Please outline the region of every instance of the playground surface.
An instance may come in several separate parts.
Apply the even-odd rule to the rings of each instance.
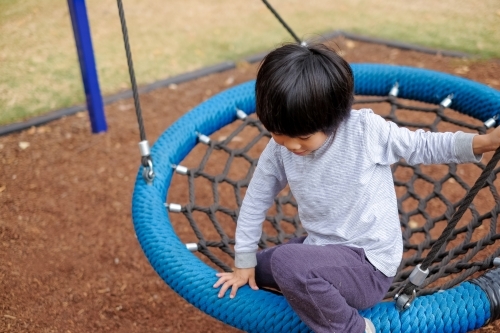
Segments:
[[[131,219],[131,197],[140,160],[138,147],[139,135],[132,99],[126,99],[106,106],[109,132],[92,136],[86,112],[69,116],[39,127],[0,137],[0,332],[234,332],[238,331],[204,314],[175,294],[156,274],[145,257],[136,239]],[[141,101],[146,130],[151,143],[180,116],[214,94],[235,85],[255,78],[257,65],[241,62],[235,69],[141,95]],[[447,57],[397,49],[381,45],[364,43],[338,38],[336,42],[349,62],[365,62],[388,63],[426,68],[461,76],[500,89],[500,60],[476,60]],[[481,333],[500,331],[500,322],[496,322],[474,332]]]

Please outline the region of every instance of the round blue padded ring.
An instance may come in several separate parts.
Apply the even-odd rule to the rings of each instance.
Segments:
[[[249,114],[255,111],[254,81],[227,90],[207,100],[182,117],[164,132],[151,149],[156,177],[152,185],[147,185],[142,177],[142,170],[139,170],[133,196],[133,220],[137,236],[143,250],[154,269],[169,286],[187,301],[206,313],[232,326],[248,332],[311,332],[293,311],[282,296],[262,290],[254,291],[247,286],[240,289],[236,298],[231,300],[227,296],[221,299],[217,298],[217,290],[211,287],[216,282],[215,270],[205,264],[189,251],[175,233],[164,205],[173,173],[172,164],[179,164],[198,142],[196,132],[209,135],[236,120],[236,107]],[[399,66],[372,64],[354,64],[353,68],[355,79],[355,91],[356,95],[386,96],[395,83],[399,84],[399,97],[430,103],[438,104],[449,95],[453,94],[452,109],[484,121],[500,113],[500,92],[481,84],[465,79],[433,71]],[[475,284],[465,282],[454,288],[427,296],[418,297],[407,312],[397,312],[393,302],[383,302],[368,310],[362,311],[362,315],[371,319],[379,332],[466,332],[483,326],[490,316],[490,305],[486,294]]]

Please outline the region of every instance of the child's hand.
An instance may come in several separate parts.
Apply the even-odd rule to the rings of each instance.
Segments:
[[[215,275],[219,277],[219,279],[212,287],[217,288],[222,285],[222,286],[218,294],[218,298],[222,298],[227,290],[232,286],[230,294],[230,298],[235,298],[238,288],[248,283],[250,287],[254,290],[258,290],[255,280],[255,268],[248,268],[242,269],[234,268],[232,273],[218,273]]]

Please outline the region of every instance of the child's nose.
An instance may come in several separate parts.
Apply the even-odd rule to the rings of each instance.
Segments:
[[[297,140],[293,139],[288,139],[290,140],[286,140],[284,144],[287,149],[290,150],[296,150],[301,148],[300,144]]]

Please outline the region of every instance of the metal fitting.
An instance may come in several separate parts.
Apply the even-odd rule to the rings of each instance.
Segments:
[[[243,120],[247,118],[247,114],[243,111],[239,109],[236,110],[236,115],[239,119]]]
[[[149,156],[150,154],[150,148],[149,144],[147,140],[145,140],[138,143],[141,155],[142,156]]]
[[[500,267],[500,257],[496,257],[495,259],[494,257],[493,264],[493,265],[498,267],[499,265]]]
[[[487,128],[491,128],[495,126],[497,122],[499,115],[495,115],[484,122],[485,127]]]
[[[403,311],[408,309],[411,305],[413,301],[416,297],[416,292],[414,289],[411,295],[403,294],[400,295],[398,294],[395,295],[394,298],[396,301],[396,306],[398,310]]]
[[[453,94],[449,94],[451,95],[448,95],[445,99],[441,101],[440,105],[444,107],[445,108],[449,107],[452,104]]]
[[[413,270],[410,275],[409,277],[409,281],[415,285],[417,286],[421,286],[429,274],[429,269],[426,269],[425,271],[421,269],[421,264],[418,264]]]
[[[178,173],[183,175],[187,175],[189,171],[189,169],[187,167],[179,165],[172,165],[172,168]]]
[[[397,97],[399,93],[399,84],[397,81],[391,89],[389,93],[389,96]]]
[[[197,252],[198,250],[198,244],[196,243],[187,243],[185,244],[187,249],[191,252]]]
[[[177,213],[182,211],[182,206],[179,204],[171,203],[169,204],[165,204],[165,205],[170,212],[175,212]]]
[[[155,176],[153,166],[151,159],[147,159],[147,162],[148,166],[144,167],[143,168],[142,175],[147,184],[151,184],[153,181]]]
[[[209,137],[205,135],[198,132],[196,132],[196,134],[198,137],[199,141],[207,145],[209,145],[211,140],[210,139]]]

